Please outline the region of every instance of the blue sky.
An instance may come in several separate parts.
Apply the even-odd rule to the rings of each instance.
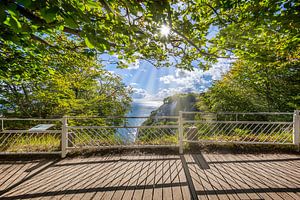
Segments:
[[[127,69],[123,69],[117,68],[117,66],[113,64],[106,64],[105,68],[110,71],[121,76],[125,84],[132,87],[134,92],[132,96],[134,101],[147,103],[148,102],[156,103],[160,104],[163,99],[174,94],[179,93],[197,92],[198,93],[205,91],[212,85],[213,81],[221,78],[222,74],[226,73],[229,69],[229,64],[225,60],[221,60],[216,64],[212,66],[209,70],[205,71],[195,67],[194,71],[190,71],[178,69],[174,67],[165,67],[157,68],[151,65],[148,61],[138,60],[134,63],[131,63]],[[106,60],[108,57],[108,55],[102,55],[101,58]],[[114,59],[114,56],[111,56],[111,59]]]
[[[161,105],[162,100],[167,97],[176,94],[193,92],[198,93],[206,91],[212,84],[214,80],[219,80],[223,74],[229,70],[230,66],[230,60],[220,59],[218,63],[212,66],[209,70],[205,71],[198,68],[194,68],[194,71],[181,70],[174,67],[166,67],[156,68],[147,61],[142,60],[138,60],[134,63],[130,63],[128,69],[118,69],[116,64],[109,64],[105,62],[102,62],[107,70],[121,76],[125,84],[133,88],[133,101],[145,104],[149,103],[153,105],[156,102]],[[207,38],[210,39],[216,35],[218,31],[217,27],[213,26],[209,28]],[[118,61],[117,56],[115,55],[102,54],[99,59]],[[184,9],[184,4],[177,5],[176,3],[175,8],[180,8]]]

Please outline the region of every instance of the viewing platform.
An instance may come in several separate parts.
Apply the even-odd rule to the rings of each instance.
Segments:
[[[200,153],[198,154],[172,155],[124,155],[120,154],[99,156],[67,158],[62,160],[48,159],[29,161],[0,161],[0,200],[17,199],[165,199],[265,199],[300,199],[300,156],[287,154],[224,154]]]

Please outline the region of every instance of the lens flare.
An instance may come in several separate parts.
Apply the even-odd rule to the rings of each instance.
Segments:
[[[160,31],[161,35],[167,37],[170,33],[170,27],[166,26],[167,25],[163,25],[160,27]]]

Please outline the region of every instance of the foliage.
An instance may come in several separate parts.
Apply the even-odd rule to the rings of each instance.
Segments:
[[[66,114],[73,115],[100,115],[104,116],[111,115],[122,115],[127,112],[131,100],[130,96],[130,89],[124,86],[119,77],[104,70],[101,65],[96,62],[95,56],[89,55],[89,52],[83,53],[78,52],[83,50],[75,48],[78,44],[72,40],[68,40],[62,35],[53,38],[46,38],[60,45],[53,49],[46,48],[42,45],[38,46],[40,54],[32,54],[28,51],[23,51],[23,49],[8,42],[3,43],[1,52],[3,64],[0,72],[1,98],[1,113],[7,116],[34,117],[50,117],[61,116]]]
[[[120,60],[124,59],[130,62],[138,57],[146,60],[158,66],[169,66],[175,63],[176,67],[191,69],[195,60],[199,67],[206,68],[210,66],[210,62],[214,62],[219,58],[227,58],[232,57],[246,59],[253,59],[260,63],[286,58],[299,45],[299,2],[295,0],[288,1],[270,0],[231,1],[225,0],[215,0],[157,1],[151,0],[147,1],[93,0],[84,1],[74,0],[70,1],[60,0],[35,0],[2,0],[0,8],[0,38],[5,41],[9,41],[24,46],[35,46],[37,41],[47,46],[57,45],[45,39],[43,35],[51,35],[64,32],[73,37],[79,37],[80,45],[84,45],[90,48],[95,48],[102,53],[117,54]],[[164,24],[168,25],[171,31],[169,36],[162,36],[159,29]],[[126,67],[120,62],[120,67]]]
[[[40,134],[30,135],[26,134],[22,135],[12,135],[7,139],[5,144],[1,145],[0,148],[2,152],[48,152],[59,151],[60,149],[60,141],[61,137],[60,134],[52,135],[54,134],[42,134],[38,133]]]
[[[299,2],[295,0],[288,1],[268,0],[230,1],[226,0],[146,1],[131,0],[127,1],[105,0],[72,1],[58,0],[53,1],[47,0],[1,0],[0,9],[0,27],[1,63],[9,63],[1,68],[3,81],[18,81],[19,76],[44,80],[43,76],[53,73],[53,69],[45,67],[45,59],[51,60],[53,54],[58,59],[64,60],[64,52],[58,50],[64,41],[75,42],[71,49],[86,56],[97,52],[118,55],[118,67],[126,67],[126,63],[132,62],[137,58],[147,60],[156,66],[167,66],[174,65],[180,68],[190,69],[194,67],[207,68],[219,59],[224,58],[234,63],[230,74],[225,77],[223,81],[217,83],[204,98],[200,109],[240,111],[284,111],[299,108],[299,63],[300,53],[299,48],[300,36],[299,32],[300,26]],[[65,109],[65,113],[71,111],[67,109],[69,102],[51,99],[49,93],[34,94]],[[83,101],[77,101],[72,105],[78,114],[89,107]],[[170,33],[167,37],[159,33],[162,25],[170,26]],[[65,92],[61,96],[76,96],[74,90]],[[67,81],[75,82],[73,78],[67,80],[61,77],[56,77],[57,82]],[[62,40],[55,40],[51,38],[64,34],[68,35]],[[13,100],[23,101],[23,92]],[[7,108],[13,106],[4,101],[3,103]],[[64,91],[64,87],[56,87],[56,90]],[[22,84],[18,84],[17,90],[22,90]],[[48,53],[48,58],[43,54],[48,51],[57,53]],[[61,84],[51,82],[54,87]],[[77,55],[77,59],[81,59],[81,55]],[[33,59],[36,62],[26,62]],[[88,88],[92,83],[86,83]]]
[[[223,79],[215,83],[210,90],[200,97],[197,105],[200,110],[217,111],[248,111],[252,112],[261,111],[292,111],[300,108],[300,100],[299,96],[300,90],[300,78],[299,61],[285,63],[280,65],[276,63],[270,63],[266,66],[252,61],[241,61],[235,62],[231,70],[228,74],[224,75]]]

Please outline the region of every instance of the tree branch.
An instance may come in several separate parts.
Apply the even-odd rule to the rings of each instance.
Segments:
[[[205,5],[206,5],[211,9],[212,9],[214,13],[215,13],[221,24],[226,25],[226,24],[221,18],[219,14],[215,9],[214,7],[213,7],[209,4],[205,3]]]
[[[204,52],[192,41],[183,34],[178,31],[174,29],[171,30],[181,37],[191,45],[198,50],[198,51],[201,55],[206,56],[217,58],[221,58],[232,59],[231,57],[224,57],[213,54],[208,53]]]
[[[51,47],[55,47],[55,46],[49,43],[45,40],[44,40],[41,38],[33,34],[29,35],[31,36],[31,39],[38,41],[46,45]]]
[[[100,0],[100,2],[105,9],[108,13],[113,13],[114,14],[112,10],[108,4],[105,0]]]
[[[69,33],[75,35],[80,36],[80,33],[81,31],[77,29],[73,29],[68,27],[64,27],[63,31],[67,33]]]
[[[15,3],[16,7],[17,5],[17,10],[24,16],[29,19],[35,22],[36,24],[43,25],[47,24],[47,22],[45,20],[34,14],[29,10],[25,8],[24,7],[19,5],[20,4]]]

